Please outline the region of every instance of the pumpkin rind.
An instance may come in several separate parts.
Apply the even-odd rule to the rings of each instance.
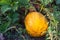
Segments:
[[[26,15],[28,16],[26,16],[24,21],[27,32],[30,36],[34,37],[38,37],[43,36],[46,32],[48,28],[48,22],[44,15],[40,14],[42,13],[36,12],[31,12]]]

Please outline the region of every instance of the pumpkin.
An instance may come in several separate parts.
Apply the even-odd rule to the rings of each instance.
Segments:
[[[36,12],[29,12],[25,18],[25,20],[24,21],[27,33],[32,37],[39,37],[45,35],[48,28],[48,22],[46,18],[42,13]]]

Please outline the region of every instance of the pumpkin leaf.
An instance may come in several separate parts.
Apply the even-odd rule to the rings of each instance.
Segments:
[[[53,2],[53,0],[40,0],[43,5],[46,5]]]
[[[0,32],[2,32],[2,33],[9,27],[11,22],[9,21],[0,25]]]
[[[60,4],[60,0],[56,0],[56,4]]]
[[[9,10],[11,10],[11,7],[7,5],[3,5],[1,8],[2,13],[4,13]]]
[[[19,0],[19,2],[20,6],[26,7],[25,6],[29,5],[29,1],[31,0]]]
[[[3,4],[7,5],[5,4],[9,5],[11,2],[11,0],[0,0],[0,5],[5,5]]]

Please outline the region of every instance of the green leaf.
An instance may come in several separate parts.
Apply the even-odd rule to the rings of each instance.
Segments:
[[[60,4],[60,0],[56,0],[56,4]]]
[[[54,11],[54,16],[56,20],[60,21],[60,11]]]
[[[0,0],[0,5],[3,5],[6,4],[4,5],[8,4],[9,5],[11,1],[9,0]]]
[[[18,8],[18,2],[14,2],[12,7],[11,7],[13,11],[16,11]]]
[[[9,21],[0,25],[0,32],[2,32],[2,33],[9,27],[11,22]]]
[[[29,3],[30,0],[19,0],[19,2],[20,6],[24,6],[24,7],[30,4]]]
[[[18,16],[19,16],[18,13],[14,13],[13,16],[12,21],[13,19],[13,24],[15,22],[19,19]]]
[[[54,1],[52,0],[40,0],[43,5],[47,5],[48,3],[52,3]]]
[[[4,13],[9,10],[11,10],[11,7],[7,5],[3,5],[1,8],[2,13]]]
[[[20,15],[17,13],[12,12],[14,13],[9,13],[8,16],[12,22],[13,23],[14,23],[20,18],[18,16]]]

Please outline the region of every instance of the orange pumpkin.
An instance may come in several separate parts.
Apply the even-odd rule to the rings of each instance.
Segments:
[[[39,37],[45,35],[48,28],[48,22],[44,15],[38,12],[31,12],[26,15],[28,16],[26,16],[24,21],[27,32],[30,36],[35,37]]]

